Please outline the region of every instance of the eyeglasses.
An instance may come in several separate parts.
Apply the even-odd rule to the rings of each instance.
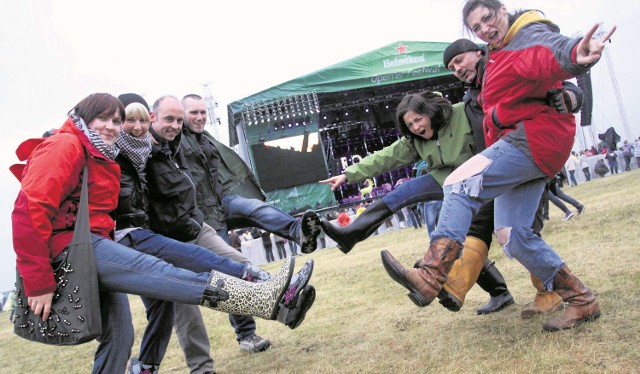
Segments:
[[[474,25],[472,29],[473,32],[477,34],[477,33],[481,31],[481,26],[483,26],[487,27],[491,25],[495,22],[497,14],[497,11],[493,10],[489,10],[489,12],[482,16],[479,24]]]

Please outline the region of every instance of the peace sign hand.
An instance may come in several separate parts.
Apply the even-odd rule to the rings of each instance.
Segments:
[[[595,24],[580,41],[577,47],[576,62],[581,65],[589,65],[597,63],[601,57],[606,42],[616,30],[616,26],[614,26],[599,40],[593,39],[593,36],[599,27],[599,24]]]

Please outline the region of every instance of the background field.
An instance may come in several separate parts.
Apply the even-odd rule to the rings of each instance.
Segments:
[[[389,279],[380,262],[380,249],[388,249],[406,264],[411,264],[427,247],[426,230],[406,229],[373,237],[357,246],[349,255],[344,255],[335,248],[300,257],[297,267],[310,256],[316,263],[312,281],[318,292],[316,301],[303,324],[296,331],[271,321],[258,320],[258,333],[272,341],[272,348],[260,354],[240,353],[226,315],[203,309],[203,316],[208,323],[213,355],[218,373],[379,373],[430,372],[461,373],[640,373],[640,249],[638,229],[640,221],[640,170],[598,179],[573,187],[564,187],[565,192],[587,206],[586,212],[566,222],[562,221],[563,214],[553,206],[543,234],[573,270],[599,296],[603,316],[596,322],[584,325],[576,329],[557,333],[542,333],[541,326],[547,317],[521,320],[519,311],[532,300],[534,293],[528,274],[520,264],[507,258],[498,246],[493,245],[490,255],[504,275],[517,303],[500,313],[478,317],[473,310],[487,301],[487,296],[478,286],[471,290],[461,311],[453,314],[436,303],[419,309],[409,301],[403,288]],[[95,342],[76,347],[50,347],[24,341],[13,335],[7,313],[2,313],[0,327],[0,373],[86,373],[91,371]],[[181,352],[174,337],[161,369],[165,373],[188,373]],[[133,353],[136,354],[145,322],[144,311],[138,297],[131,297],[137,335]],[[275,270],[280,263],[271,263],[264,268]]]

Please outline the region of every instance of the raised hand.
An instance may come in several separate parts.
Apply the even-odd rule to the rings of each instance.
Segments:
[[[602,55],[602,52],[605,46],[605,42],[609,40],[612,35],[616,30],[616,26],[613,26],[600,40],[592,39],[600,24],[595,24],[587,33],[578,44],[576,54],[576,62],[581,65],[589,65],[598,62]]]
[[[347,180],[346,175],[342,174],[341,175],[335,176],[328,179],[319,181],[319,183],[329,184],[331,188],[332,191],[335,191],[340,185],[345,184]]]

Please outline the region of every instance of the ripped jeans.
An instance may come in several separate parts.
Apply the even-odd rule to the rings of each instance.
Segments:
[[[509,229],[506,240],[498,238],[508,257],[513,257],[533,274],[542,280],[547,289],[551,289],[554,277],[564,263],[560,257],[545,241],[535,234],[531,227],[544,189],[546,176],[528,156],[510,143],[500,140],[479,154],[473,157],[453,172],[447,179],[443,188],[445,195],[437,227],[432,236],[432,240],[444,237],[463,243],[473,216],[477,213],[484,202],[494,199],[494,224],[497,234],[502,229]]]

